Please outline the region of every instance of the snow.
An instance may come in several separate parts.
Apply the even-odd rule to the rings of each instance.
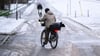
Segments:
[[[14,13],[17,11],[15,10],[18,6],[18,10],[17,8],[18,11],[24,7],[28,6],[26,5],[28,4],[18,4],[16,8],[16,4],[11,4],[11,5],[10,9],[14,11],[11,12]]]
[[[54,8],[58,9],[58,11],[60,11],[63,14],[63,17],[71,17],[73,20],[77,21],[77,22],[82,23],[84,25],[88,26],[89,28],[91,28],[92,30],[96,30],[96,31],[100,32],[99,29],[100,29],[100,22],[99,21],[100,21],[100,19],[99,19],[100,17],[99,17],[100,14],[99,14],[100,12],[99,12],[100,7],[99,8],[100,5],[99,2],[96,1],[95,3],[93,0],[91,1],[89,0],[88,2],[87,0],[47,0],[50,3],[50,5],[52,5]],[[15,32],[17,32],[15,30],[18,27],[23,24],[26,20],[25,19],[19,19],[20,20],[10,19],[8,18],[8,19],[4,19],[4,17],[0,18],[0,33],[2,33],[2,34],[11,34]],[[74,33],[72,35],[69,33],[70,36],[69,37],[73,36],[74,38],[72,38],[73,41],[72,41],[73,43],[81,43],[82,46],[81,47],[84,47],[82,43],[94,43],[95,42],[95,43],[99,43],[99,40],[97,41],[97,38],[96,38],[96,41],[95,38],[92,39],[92,37],[88,38],[88,36],[84,36],[85,34],[84,33],[83,34],[81,32],[79,32],[80,33],[80,35],[78,35],[78,38],[76,38],[77,37],[77,34],[74,34],[77,33],[77,32]],[[23,15],[28,17],[28,15],[30,15],[33,10],[35,5],[33,4],[30,6],[24,11]],[[27,24],[26,25],[24,25],[24,27],[22,27],[21,31],[26,31],[28,26],[29,27]],[[18,40],[16,40],[18,43],[21,43],[19,42],[19,39],[23,42],[23,44],[26,44],[24,43],[25,41],[22,41],[22,39],[19,38]],[[37,26],[37,21],[35,21],[35,19],[34,20],[35,23],[33,25],[35,25],[36,28],[35,29],[37,28],[36,26]],[[30,39],[33,38],[33,36],[31,37],[30,36],[27,36],[26,39],[23,39],[26,40],[27,39],[27,37],[29,37],[28,39],[30,38]],[[18,44],[13,42],[14,46],[18,46]],[[90,15],[90,17],[88,17],[88,13],[87,12],[89,10],[89,15]],[[71,8],[70,8],[70,1],[71,1]],[[36,33],[37,31],[32,31]],[[60,35],[65,37],[65,35]],[[64,20],[68,21],[65,18]],[[31,41],[29,41],[27,43],[30,44],[29,42]],[[71,38],[69,38],[67,39],[68,40],[68,39],[71,39]],[[75,12],[76,12],[76,15],[75,15]],[[60,21],[57,19],[57,21]],[[68,34],[66,36],[68,37]],[[80,4],[82,5],[80,6]],[[30,23],[29,21],[28,23]],[[32,26],[30,26],[32,28]],[[37,36],[39,36],[38,34]],[[35,38],[36,36],[34,36]],[[64,41],[66,41],[66,39]],[[62,43],[64,43],[63,41]],[[29,45],[27,45],[28,47]],[[84,50],[82,49],[82,51]],[[17,54],[16,52],[15,54]],[[35,44],[32,42],[32,43]],[[87,45],[84,45],[87,46]],[[80,1],[80,3],[79,2]],[[75,17],[75,16],[77,16]],[[33,22],[33,21],[31,23]],[[63,33],[65,33],[63,32]],[[62,39],[64,39],[62,38]],[[79,40],[81,40],[79,41]],[[92,40],[90,41],[90,40]],[[21,44],[23,46],[23,45]],[[26,46],[24,45],[24,46]],[[70,49],[68,48],[68,49]],[[72,50],[72,51],[74,51]],[[89,51],[91,51],[89,50]],[[89,53],[87,52],[87,53]],[[64,54],[66,54],[64,53]],[[3,18],[3,19],[2,18]],[[74,28],[73,28],[74,29]],[[68,30],[68,29],[67,30]],[[70,30],[71,31],[71,30]],[[21,36],[22,37],[22,36]],[[25,37],[24,37],[25,38]],[[77,39],[77,40],[76,39]],[[35,40],[36,41],[36,40]],[[76,41],[75,40],[76,40]],[[78,40],[78,41],[77,41]],[[76,51],[76,50],[75,50]],[[13,54],[12,55],[13,55]]]
[[[99,2],[95,1],[91,0],[92,1],[84,0],[45,0],[48,1],[50,4],[51,5],[63,14],[63,16],[69,16],[67,15],[74,16],[75,16],[75,11],[77,16],[88,16],[88,10],[90,14],[90,16],[94,17],[92,16],[96,17],[99,16],[100,12],[99,9],[100,11],[100,2],[98,1]],[[70,5],[70,3],[71,3],[71,4]],[[84,15],[82,15],[82,14],[83,14]]]
[[[63,17],[69,17],[73,19],[73,20],[78,22],[90,28],[95,32],[98,34],[98,32],[100,37],[100,21],[99,23],[100,19],[100,15],[99,17],[100,13],[100,1],[92,0],[46,0],[49,4],[62,13]]]
[[[20,19],[16,20],[15,18],[11,19],[11,18],[0,17],[0,34],[12,34],[17,31],[16,30],[19,26],[20,28],[20,24],[21,25],[27,20],[23,19]],[[32,4],[28,7],[26,7],[28,8],[24,11],[23,16],[27,16],[27,15],[31,14],[32,10],[33,11],[35,4]],[[24,7],[28,5],[26,4],[18,4],[18,8],[19,7],[17,10],[19,10]],[[10,9],[15,11],[11,12],[13,13],[17,11],[13,9],[17,8],[16,7],[16,4],[11,4],[11,8]],[[20,30],[24,30],[28,27],[24,26],[26,27]]]
[[[87,13],[87,11],[88,9],[90,13],[90,17],[99,17],[100,11],[99,12],[100,8],[100,2],[96,2],[88,1],[82,1],[81,0],[82,4],[83,9],[82,7],[83,11],[83,12]],[[85,15],[86,15],[87,14],[85,14]]]
[[[10,9],[12,10],[16,8],[16,5],[17,4],[11,4],[11,8]],[[24,5],[27,5],[25,4],[18,4],[17,6],[20,7]]]
[[[100,19],[99,14],[100,16],[100,10],[99,12],[100,8],[100,1],[92,0],[46,0],[48,3],[60,12],[62,12],[60,13],[64,16],[62,17],[70,17],[74,20],[82,24],[87,26],[93,30],[99,31],[100,27],[100,22],[98,21],[100,21],[99,17]],[[23,15],[26,16],[30,14],[31,14],[32,10],[33,11],[35,4],[30,5],[24,12]],[[20,4],[18,5],[20,8],[18,10],[25,6],[27,6],[27,4]],[[16,4],[12,4],[11,6],[11,10],[16,8]],[[21,5],[23,7],[20,7]],[[36,1],[38,0],[34,0]]]
[[[67,10],[67,1],[65,0],[46,0],[48,3],[59,11],[64,15],[67,15],[67,12],[66,14]]]
[[[23,15],[27,15],[26,16],[28,15],[33,11],[35,4],[30,5],[24,12]]]
[[[25,22],[25,19],[18,19],[20,20],[12,19],[6,19],[2,18],[4,19],[0,19],[0,34],[12,34],[16,32],[15,30],[21,25]]]
[[[59,11],[63,16],[64,17],[70,17],[74,20],[82,24],[87,26],[93,30],[99,31],[100,27],[100,22],[98,21],[100,21],[99,17],[100,19],[99,14],[100,16],[100,10],[99,12],[100,8],[100,1],[92,0],[46,0],[49,4]],[[34,8],[35,4],[30,5],[24,12],[23,15],[25,16],[30,15]],[[18,10],[25,6],[27,6],[27,4],[20,4],[17,6],[21,8],[18,9]],[[16,4],[12,4],[11,6],[11,10],[16,8]],[[21,5],[23,7],[20,7]],[[36,1],[38,0],[34,0]]]

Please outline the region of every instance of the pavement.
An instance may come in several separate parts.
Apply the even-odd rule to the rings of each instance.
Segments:
[[[73,28],[70,28],[74,31],[75,31],[73,38],[72,38],[69,36],[68,35],[71,35],[67,33],[67,36],[66,34],[65,34],[61,35],[65,37],[65,35],[66,35],[66,40],[68,40],[68,43],[69,41],[72,46],[71,47],[71,53],[70,51],[71,55],[69,56],[100,56],[99,51],[100,53],[100,21],[99,23],[100,19],[99,20],[100,17],[99,17],[96,15],[96,17],[94,17],[92,16],[96,14],[94,13],[92,11],[93,14],[89,16],[79,16],[75,17],[69,16],[62,17],[61,19],[64,23],[67,22],[68,22],[69,24],[68,20],[72,21],[71,23],[70,21],[70,25],[66,24],[68,26]],[[84,31],[86,35],[89,35],[87,36],[83,36],[85,35],[80,33],[82,32],[80,32],[78,36],[75,36],[79,33],[76,31],[80,29],[80,31],[81,29],[83,33]],[[78,26],[74,27],[72,27],[76,25],[80,25]],[[87,4],[84,6],[86,9]],[[66,28],[66,29],[69,33],[68,28]],[[73,6],[73,10],[76,6],[76,4],[74,8]],[[94,8],[94,12],[96,11]],[[56,3],[55,1],[54,5]],[[92,5],[94,5],[93,3]],[[95,7],[91,7],[93,8]],[[77,27],[77,29],[75,28]],[[73,23],[74,22],[76,23]],[[70,38],[67,38],[68,37]]]
[[[80,17],[76,18],[68,17],[69,19],[70,20],[77,23],[79,26],[80,25],[85,28],[83,30],[80,26],[77,28],[79,28],[83,31],[87,33],[89,35],[91,35],[91,37],[89,38],[85,36],[83,37],[85,38],[79,38],[73,37],[77,39],[75,40],[68,41],[72,44],[72,49],[71,56],[99,56],[100,54],[98,53],[100,50],[99,51],[100,47],[100,36],[99,31],[100,33],[99,28],[100,30],[100,24],[99,20],[100,20],[99,18],[95,18],[91,17],[93,18],[89,17]],[[76,24],[72,24],[75,25],[76,25]]]
[[[66,34],[62,33],[64,34],[60,37],[64,36],[65,37],[66,35],[66,41],[65,39],[66,42],[68,39],[68,43],[69,41],[72,46],[71,47],[71,53],[70,51],[71,54],[69,55],[74,56],[99,56],[100,54],[97,52],[100,52],[99,48],[100,46],[100,37],[99,39],[100,33],[100,29],[99,31],[100,27],[100,22],[98,21],[100,21],[99,17],[95,17],[89,16],[90,17],[86,16],[82,16],[76,17],[67,16],[69,17],[65,16],[67,17],[61,17],[63,18],[59,17],[61,16],[59,13],[59,11],[57,16],[59,16],[56,18],[61,18],[60,20],[64,22],[65,24],[66,22],[69,23],[68,19],[69,20],[73,22],[70,22],[70,25],[66,24],[67,26],[72,27],[71,29],[76,32],[73,34],[76,36],[70,37],[72,36],[67,36],[71,34],[66,33],[68,34],[67,35]],[[80,32],[78,36],[77,34],[78,34],[77,30],[80,30],[83,32],[86,32],[84,33],[88,36],[83,36],[85,35]],[[51,9],[52,7],[55,14],[57,11],[54,10],[57,10],[53,7],[54,6],[50,7],[50,5],[48,2],[47,7],[48,5]],[[67,32],[69,32],[68,29],[69,28],[66,28]],[[78,26],[74,27],[75,25],[80,25]],[[77,27],[77,29],[75,28]],[[67,38],[68,37],[70,38]]]
[[[24,22],[25,23],[27,20],[24,18],[23,19],[18,19],[17,21],[16,18],[6,18],[6,17],[0,17],[0,34],[12,34],[14,31],[18,31],[15,29],[20,28]],[[32,4],[28,6],[28,7],[25,9],[24,13],[22,14],[22,16],[28,16],[29,14],[31,14],[32,11],[33,11],[35,4]],[[20,4],[18,5],[18,11],[23,9],[22,8],[27,6],[27,4]],[[12,5],[11,9],[14,9],[15,5]],[[12,11],[12,13],[16,13],[14,12],[16,10]],[[29,2],[32,3],[32,1]],[[31,8],[31,10],[29,10]],[[32,6],[33,6],[33,7]],[[32,8],[31,7],[32,7]],[[32,8],[33,8],[33,9]]]
[[[1,40],[7,36],[7,35],[11,34],[9,37],[9,39],[7,39],[7,41],[2,44],[4,45],[0,45],[0,56],[28,56],[31,54],[29,53],[34,53],[36,46],[35,42],[33,41],[35,41],[34,38],[35,37],[34,34],[31,34],[29,33],[33,31],[31,30],[32,31],[27,31],[30,30],[30,26],[28,26],[27,21],[29,21],[25,18],[21,18],[17,20],[15,20],[17,19],[13,17],[13,18],[0,17],[0,35],[1,33],[0,37],[0,41],[3,41]],[[23,9],[26,11],[27,11],[28,8],[27,6],[27,9]],[[29,14],[33,11],[30,11],[30,13],[27,14]],[[17,34],[12,34],[14,33],[15,33]],[[22,16],[24,16],[23,14]],[[29,12],[29,9],[28,11]]]
[[[22,26],[23,26],[26,21],[25,19],[19,19],[17,20],[13,18],[14,19],[9,18],[11,19],[7,18],[9,19],[3,18],[1,19],[0,20],[0,34],[12,34],[19,30],[21,27]]]
[[[100,39],[100,22],[98,21],[100,21],[99,17],[79,17],[73,18],[75,17],[70,17],[71,19],[79,23],[80,24],[84,25],[84,26],[93,32],[94,32],[94,34],[98,36]]]

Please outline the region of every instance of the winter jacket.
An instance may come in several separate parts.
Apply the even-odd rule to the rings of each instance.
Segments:
[[[56,22],[56,19],[54,15],[51,11],[48,11],[43,17],[40,21],[44,21],[45,23],[46,28],[49,28],[49,26]]]

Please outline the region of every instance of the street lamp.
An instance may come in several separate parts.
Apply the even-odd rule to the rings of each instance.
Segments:
[[[71,15],[71,0],[70,1],[70,17]]]
[[[17,12],[18,4],[18,0],[16,0],[16,21],[18,18],[18,10]]]

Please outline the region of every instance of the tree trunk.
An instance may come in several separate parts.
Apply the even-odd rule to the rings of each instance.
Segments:
[[[4,0],[0,0],[0,10],[4,10],[5,9],[4,6],[5,5],[4,2],[5,4]]]

